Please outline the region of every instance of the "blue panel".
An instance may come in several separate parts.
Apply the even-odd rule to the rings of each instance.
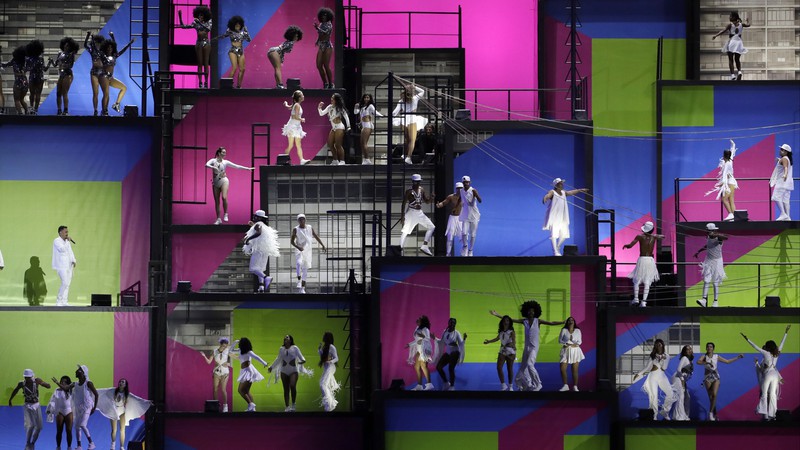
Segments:
[[[598,412],[595,416],[591,417],[571,430],[566,434],[570,435],[588,436],[597,435],[606,435],[610,434],[610,408],[607,407],[600,410]]]
[[[496,134],[459,157],[454,161],[454,178],[459,181],[464,174],[471,177],[473,186],[484,200],[479,206],[481,217],[474,251],[476,256],[539,256],[552,255],[549,231],[542,231],[546,207],[541,200],[552,187],[552,180],[557,177],[566,179],[565,189],[584,188],[585,154],[583,136],[567,132],[532,132],[505,132]],[[585,194],[568,198],[570,205],[570,223],[571,237],[566,243],[578,245],[580,253],[585,252],[585,216],[587,207]]]
[[[228,20],[235,15],[239,15],[245,20],[245,24],[252,38],[260,32],[285,0],[260,0],[256,2],[249,0],[218,0],[218,11],[219,23],[215,25],[212,35],[219,36],[226,31]],[[220,40],[217,46],[219,68],[215,69],[221,75],[232,67],[227,53],[230,47],[228,40]],[[269,33],[271,45],[277,45],[283,42],[283,30],[264,30]],[[297,24],[303,28],[311,28],[305,24]],[[244,42],[245,47],[250,44]],[[262,56],[266,59],[266,53]]]
[[[685,318],[681,316],[667,317],[661,317],[653,318],[647,321],[639,323],[637,325],[621,335],[617,336],[616,341],[615,357],[618,358],[625,353],[661,332],[667,329]]]
[[[519,400],[508,400],[501,402],[493,402],[482,400],[455,399],[451,400],[434,399],[388,400],[385,415],[386,431],[443,431],[497,432],[513,424],[547,403],[543,401]],[[426,416],[433,420],[408,420],[420,416],[420,411],[424,411]],[[449,416],[458,420],[446,420]]]
[[[385,290],[397,285],[397,283],[405,280],[427,266],[421,265],[397,265],[399,266],[382,267],[380,275],[381,278],[380,283],[380,289],[382,293]]]
[[[113,126],[93,127],[72,125],[44,127],[40,126],[4,125],[0,130],[0,136],[6,161],[14,164],[0,164],[0,179],[6,180],[71,181],[122,181],[147,152],[151,150],[153,140],[150,128],[136,128],[129,126]]]
[[[686,2],[673,0],[592,0],[580,2],[581,10],[577,13],[581,24],[580,32],[592,38],[624,38],[657,39],[662,36],[668,39],[678,39],[686,37],[686,23],[687,17]],[[545,1],[547,15],[563,23],[567,23],[569,19],[565,1]]]
[[[195,450],[195,448],[182,443],[176,440],[169,437],[170,436],[165,436],[164,440],[165,444],[165,448],[169,450]]]

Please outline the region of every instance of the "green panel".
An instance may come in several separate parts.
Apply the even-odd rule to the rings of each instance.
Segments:
[[[662,89],[662,126],[667,127],[685,127],[714,126],[714,91],[713,86],[667,86]]]
[[[306,367],[315,371],[312,379],[301,375],[297,384],[297,411],[321,411],[319,380],[321,373],[318,350],[324,331],[331,331],[334,335],[334,344],[338,351],[339,361],[335,377],[343,387],[349,372],[344,366],[350,352],[344,346],[347,336],[345,330],[346,318],[328,318],[326,309],[262,309],[240,308],[234,310],[232,316],[232,338],[248,337],[253,345],[253,351],[270,364],[277,356],[285,335],[291,334],[306,360]],[[256,368],[268,379],[254,384],[251,389],[258,411],[269,412],[283,411],[285,407],[281,382],[267,386],[271,376],[258,361],[253,361]],[[350,407],[350,395],[344,387],[337,396],[338,403],[337,411],[348,411]],[[248,407],[240,395],[234,395],[234,411],[243,411]],[[239,375],[239,364],[234,364],[232,377],[235,381]]]
[[[592,39],[592,118],[594,122],[596,136],[651,136],[656,128],[656,92],[655,92],[657,39]],[[662,78],[667,79],[685,79],[685,40],[680,39],[670,40],[665,39]],[[634,134],[612,130],[635,130]]]
[[[760,269],[755,265],[739,266],[725,265],[727,279],[722,282],[719,298],[720,306],[757,307],[760,287],[760,299],[762,307],[766,296],[780,296],[782,307],[800,307],[800,291],[797,287],[800,283],[800,274],[796,266],[782,266],[760,265]],[[770,261],[789,262],[797,260],[791,254],[796,254],[800,246],[800,230],[785,230],[735,261],[752,263]],[[694,301],[702,297],[703,282],[701,281],[687,290],[686,298],[688,307],[699,307]],[[709,298],[713,298],[713,285],[709,292]],[[697,270],[690,267],[686,270]]]
[[[60,282],[56,273],[51,269],[53,240],[58,236],[57,230],[60,225],[68,225],[71,237],[78,243],[73,248],[77,263],[69,294],[69,303],[74,306],[89,305],[91,294],[96,293],[116,294],[120,291],[121,182],[88,182],[0,181],[0,207],[5,217],[14,219],[0,221],[0,243],[6,266],[0,274],[0,305],[27,305],[27,300],[23,298],[23,281],[32,256],[37,256],[44,273],[48,292],[43,305],[53,306]]]
[[[90,378],[97,388],[114,386],[113,374],[114,354],[114,312],[43,311],[6,311],[0,314],[0,328],[5,345],[1,354],[3,362],[0,366],[0,397],[7,400],[16,384],[23,379],[22,372],[27,368],[34,370],[36,376],[47,382],[53,377],[68,376],[74,380],[77,364],[88,365]],[[39,403],[46,405],[53,390],[42,389]],[[23,401],[20,392],[14,401],[14,405],[21,405]]]
[[[714,342],[717,348],[717,352],[728,353],[754,353],[755,351],[742,337],[739,333],[744,333],[753,342],[761,346],[768,340],[773,340],[779,344],[784,334],[786,325],[792,325],[782,351],[786,353],[800,353],[800,317],[734,317],[700,316],[700,344],[701,352],[704,352],[706,342]]]
[[[610,450],[610,440],[608,435],[564,435],[564,450]]]
[[[440,450],[450,448],[457,449],[482,450],[498,450],[498,432],[412,432],[386,431],[385,436],[385,450]]]
[[[625,450],[692,450],[696,449],[696,435],[695,430],[691,429],[660,428],[656,429],[648,428],[629,428],[625,430]]]
[[[536,266],[470,266],[451,266],[451,282],[450,305],[451,315],[458,319],[458,329],[469,331],[465,350],[470,362],[496,362],[499,343],[483,345],[484,339],[493,339],[497,334],[498,319],[489,314],[490,309],[496,309],[501,314],[506,314],[516,319],[521,317],[519,307],[526,300],[535,299],[543,306],[542,320],[563,321],[570,315],[570,265]],[[561,359],[558,338],[561,327],[541,325],[541,346],[538,358],[539,362],[557,362]],[[523,325],[515,325],[518,352],[520,355],[524,344]]]

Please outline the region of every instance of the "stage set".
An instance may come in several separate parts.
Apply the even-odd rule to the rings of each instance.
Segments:
[[[187,449],[226,448],[431,449],[446,446],[492,450],[531,448],[567,450],[800,447],[800,199],[800,179],[791,166],[800,146],[799,7],[762,1],[511,0],[495,5],[480,1],[300,0],[103,0],[65,6],[34,0],[35,11],[9,4],[0,35],[4,113],[0,117],[0,210],[0,334],[8,343],[0,353],[4,406],[0,407],[0,449],[123,448]],[[35,77],[39,51],[31,38],[44,45],[44,84]],[[129,421],[124,443],[110,428]],[[78,50],[58,49],[64,36],[74,38]],[[79,371],[100,391],[94,415],[93,394]],[[743,44],[730,59],[719,48]],[[62,422],[74,432],[54,441]]]

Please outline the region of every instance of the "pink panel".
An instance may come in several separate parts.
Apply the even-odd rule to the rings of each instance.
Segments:
[[[202,286],[225,259],[232,252],[243,235],[228,233],[216,233],[214,234],[174,234],[173,239],[173,271],[172,276],[173,284],[171,288],[175,289],[179,280],[191,281],[193,289],[197,290]]]
[[[562,450],[564,446],[564,437],[568,432],[587,420],[598,414],[600,408],[596,401],[554,401],[543,406],[500,431],[498,438],[498,449],[502,450],[513,449],[534,448],[542,450]],[[535,440],[535,446],[531,445]]]
[[[181,411],[186,412],[200,412],[204,410],[204,401],[212,398],[213,385],[212,368],[199,352],[168,337],[167,339],[166,409],[171,412]],[[228,404],[232,409],[232,382],[230,377],[226,389],[228,396]]]
[[[149,398],[149,358],[150,336],[150,318],[148,312],[115,312],[114,317],[114,379],[126,378],[129,382],[131,392],[143,398]]]
[[[174,75],[174,84],[176,89],[198,89],[199,79],[197,75],[179,75]],[[190,66],[178,65],[174,64],[169,66],[169,70],[173,72],[198,72],[198,67],[194,65]]]
[[[553,43],[548,47],[556,50],[547,54],[547,59],[543,68],[545,86],[549,88],[568,88],[570,82],[566,81],[570,67],[565,61],[567,61],[569,47],[566,45],[569,29],[563,22],[547,17],[545,21],[545,38]],[[546,93],[547,102],[546,111],[541,111],[544,116],[559,120],[571,120],[571,101],[567,97],[566,93],[561,91]],[[592,73],[592,38],[578,31],[579,43],[577,50],[580,62],[577,66],[580,77],[590,77]],[[587,90],[587,103],[591,98],[591,81]],[[588,103],[589,117],[591,117],[591,105]]]
[[[651,215],[647,214],[635,220],[629,225],[616,232],[615,237],[615,256],[617,263],[617,276],[621,276],[625,277],[634,270],[636,262],[639,256],[639,250],[638,246],[625,250],[623,246],[633,241],[636,236],[641,233],[641,227],[646,221],[656,222]],[[599,250],[599,254],[610,259],[610,248],[602,246]],[[610,244],[610,237],[602,241],[601,244]],[[618,264],[620,263],[632,263],[630,264]]]
[[[126,289],[138,281],[141,282],[142,301],[147,302],[148,282],[148,272],[150,230],[151,160],[151,153],[147,153],[122,182],[122,206],[121,255],[120,280],[120,289]]]

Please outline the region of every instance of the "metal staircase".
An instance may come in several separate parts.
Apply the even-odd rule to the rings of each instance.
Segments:
[[[130,48],[129,67],[130,77],[141,91],[142,116],[147,115],[148,93],[155,85],[154,73],[158,71],[159,51],[159,12],[158,0],[129,0],[130,12],[130,38],[135,40]]]

